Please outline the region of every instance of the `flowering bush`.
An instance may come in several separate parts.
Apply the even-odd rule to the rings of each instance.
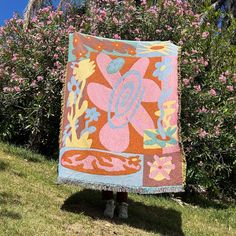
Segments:
[[[66,17],[62,11],[53,11],[50,7],[46,7],[38,12],[37,16],[32,19],[29,29],[23,29],[23,20],[16,15],[5,24],[0,30],[0,88],[2,92],[0,96],[1,106],[1,122],[0,126],[1,132],[1,137],[9,140],[9,138],[20,144],[24,143],[37,150],[39,149],[45,153],[50,154],[57,149],[59,127],[61,106],[61,91],[67,57],[67,39],[68,33],[82,28],[83,21],[82,17],[73,13],[73,9],[68,8]]]
[[[231,25],[221,33],[217,31],[216,23],[219,13],[210,12],[207,20],[201,25],[199,11],[186,1],[176,0],[159,0],[154,6],[143,0],[137,7],[134,1],[102,0],[90,1],[85,12],[78,13],[74,8],[67,7],[63,12],[55,11],[48,7],[40,10],[28,29],[24,30],[22,26],[22,20],[17,16],[11,19],[0,31],[0,87],[2,91],[0,98],[2,104],[0,116],[2,121],[0,125],[2,138],[9,139],[20,143],[28,144],[32,147],[50,154],[52,150],[57,150],[57,142],[59,130],[61,90],[66,62],[68,33],[76,30],[95,35],[119,39],[138,40],[171,40],[176,44],[182,46],[180,71],[182,84],[182,110],[181,114],[182,128],[182,134],[188,166],[187,171],[187,180],[189,184],[196,184],[204,186],[216,193],[233,191],[236,170],[235,163],[236,130],[235,123],[235,91],[236,73],[235,68],[236,48],[230,43],[236,23],[232,21]]]

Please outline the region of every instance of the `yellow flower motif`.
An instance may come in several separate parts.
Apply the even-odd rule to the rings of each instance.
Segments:
[[[66,147],[84,148],[90,148],[92,144],[92,139],[88,139],[89,133],[90,132],[85,132],[78,140],[77,138],[70,140],[69,136],[68,138],[67,136],[66,143]]]
[[[95,71],[95,66],[94,61],[90,61],[90,59],[84,59],[86,60],[82,60],[74,65],[73,74],[78,81],[83,81],[90,77]]]

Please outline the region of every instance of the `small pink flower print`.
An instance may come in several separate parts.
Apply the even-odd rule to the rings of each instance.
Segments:
[[[160,157],[156,155],[154,157],[154,161],[153,163],[149,162],[146,163],[150,166],[150,171],[149,178],[154,179],[158,181],[165,179],[170,180],[170,172],[175,169],[175,164],[172,164],[172,157],[170,156],[164,157]]]

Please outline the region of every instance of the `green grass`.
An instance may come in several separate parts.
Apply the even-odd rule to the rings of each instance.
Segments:
[[[172,235],[236,235],[236,208],[232,205],[226,205],[198,198],[196,199],[190,198],[187,203],[165,196],[160,195],[146,196],[130,194],[129,218],[127,221],[111,220],[107,220],[102,216],[103,204],[101,200],[99,191],[95,191],[87,190],[73,186],[59,185],[56,184],[57,172],[57,163],[54,161],[48,161],[44,157],[24,149],[14,147],[6,144],[0,143],[0,235],[14,236],[19,235],[25,236],[30,235],[81,235],[108,235]]]

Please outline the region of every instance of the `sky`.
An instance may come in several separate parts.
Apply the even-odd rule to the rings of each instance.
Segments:
[[[0,0],[0,25],[4,25],[4,20],[10,19],[13,15],[14,12],[18,12],[21,15],[23,15],[24,10],[28,2],[28,0]]]

